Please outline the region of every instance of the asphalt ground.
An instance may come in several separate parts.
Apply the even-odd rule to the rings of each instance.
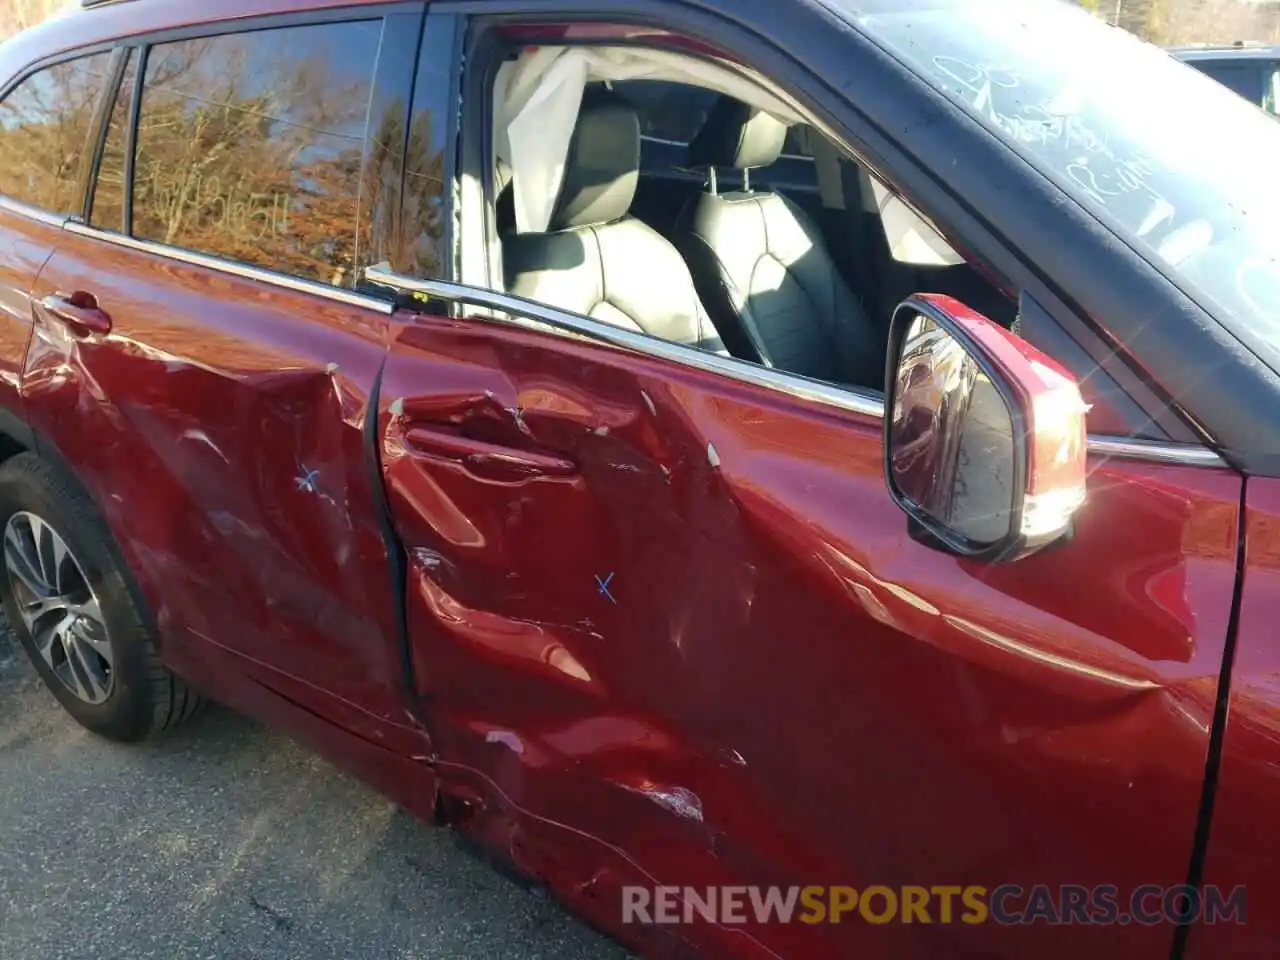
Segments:
[[[519,885],[502,874],[452,831],[429,827],[297,743],[242,716],[214,706],[181,729],[146,745],[121,746],[98,739],[75,724],[45,690],[26,657],[0,620],[0,960],[364,960],[506,959],[623,960],[624,951],[578,923],[539,890]]]

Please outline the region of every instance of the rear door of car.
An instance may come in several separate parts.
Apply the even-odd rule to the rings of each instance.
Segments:
[[[1205,448],[1097,436],[1092,440],[1088,502],[1070,540],[1013,565],[962,560],[917,542],[885,488],[880,396],[823,385],[645,337],[484,289],[484,271],[445,284],[381,271],[407,297],[383,377],[378,441],[390,512],[407,561],[406,610],[414,687],[429,716],[447,792],[466,799],[472,828],[599,923],[618,931],[622,886],[784,885],[919,886],[1114,885],[1121,898],[1141,884],[1174,885],[1187,880],[1235,580],[1241,477]],[[748,955],[932,955],[953,950],[1017,956],[1167,956],[1174,936],[1170,925],[1070,926],[941,923],[935,898],[932,924],[725,925],[624,931],[652,949],[686,940]],[[483,196],[484,87],[441,73],[435,113],[451,116],[450,97],[463,89],[463,154],[447,172],[464,204],[447,215],[464,259],[484,235]],[[679,21],[701,41],[733,46],[738,30],[731,22],[690,15]],[[864,130],[846,103],[842,123]],[[429,16],[447,37],[451,17]],[[1040,308],[1024,293],[1024,316]]]
[[[198,676],[208,670],[246,674],[305,708],[407,755],[423,755],[425,741],[401,703],[397,615],[377,498],[364,443],[365,418],[385,355],[392,306],[356,288],[360,266],[383,257],[399,213],[404,131],[423,18],[421,3],[334,9],[192,27],[122,43],[118,82],[97,154],[95,188],[61,236],[36,288],[37,327],[22,379],[23,395],[43,453],[70,465],[100,506],[156,612],[169,661]]]
[[[0,96],[0,431],[14,443],[30,445],[30,436],[19,388],[22,368],[32,329],[31,291],[37,275],[63,236],[61,228],[66,218],[82,211],[80,202],[92,165],[92,142],[101,103],[108,92],[117,61],[110,47],[64,55],[23,69],[9,81]]]

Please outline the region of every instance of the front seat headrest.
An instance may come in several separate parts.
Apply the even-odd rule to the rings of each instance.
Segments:
[[[731,167],[739,169],[768,166],[776,162],[782,151],[788,126],[765,112],[723,94],[710,111],[701,129],[689,146],[689,165],[697,167]]]
[[[574,227],[597,225],[616,220],[628,213],[636,191],[640,158],[640,127],[635,109],[621,96],[601,86],[588,86],[585,91],[566,159],[563,182],[555,204],[548,230],[552,232]]]

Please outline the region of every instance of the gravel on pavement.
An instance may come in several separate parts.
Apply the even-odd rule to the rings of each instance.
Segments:
[[[0,960],[365,960],[489,959],[622,960],[624,951],[575,921],[538,889],[523,888],[495,870],[452,832],[428,826],[285,736],[216,706],[170,735],[142,745],[121,746],[97,738],[73,723],[43,686],[6,626],[0,621]]]

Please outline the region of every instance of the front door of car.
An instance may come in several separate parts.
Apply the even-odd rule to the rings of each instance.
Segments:
[[[429,722],[445,793],[461,800],[467,825],[598,922],[617,930],[626,886],[839,885],[927,891],[926,914],[891,911],[882,891],[837,924],[708,922],[630,928],[638,945],[710,944],[743,956],[918,955],[1168,956],[1174,928],[1143,923],[1050,925],[1042,909],[1025,925],[963,922],[960,887],[1005,888],[1001,917],[1020,918],[1036,885],[1086,887],[1106,920],[1109,890],[1117,922],[1133,889],[1187,880],[1236,570],[1240,478],[1213,458],[1176,458],[1117,440],[1091,443],[1088,497],[1069,539],[1012,564],[963,559],[915,538],[886,486],[881,397],[839,389],[623,331],[472,286],[398,278],[384,270],[381,278],[430,302],[421,314],[402,310],[382,378],[377,441],[390,514],[407,562],[405,604],[412,682]],[[466,201],[483,180],[478,167],[460,179],[459,243],[465,264],[485,222]],[[476,304],[443,317],[442,300]],[[492,308],[533,324],[493,319]]]
[[[402,325],[383,376],[381,452],[391,511],[409,560],[407,614],[418,693],[428,707],[444,770],[519,827],[508,851],[592,910],[618,911],[615,885],[826,884],[901,886],[1101,885],[1180,884],[1186,876],[1235,570],[1239,479],[1230,471],[1111,457],[1101,443],[1072,539],[1012,564],[965,561],[916,541],[885,487],[881,419],[874,398],[745,382],[688,361],[627,350],[476,317],[420,316]],[[904,955],[947,948],[1036,949],[1047,955],[1161,955],[1170,946],[1171,927],[992,930],[993,925],[875,925],[856,918],[802,935]],[[797,925],[749,934],[781,952]],[[585,837],[600,844],[561,861]]]

